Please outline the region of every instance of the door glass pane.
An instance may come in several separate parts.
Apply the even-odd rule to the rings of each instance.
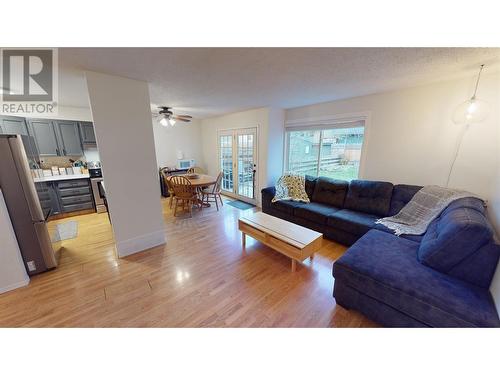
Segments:
[[[220,169],[223,173],[222,182],[222,189],[228,191],[233,192],[233,160],[232,155],[233,151],[232,146],[232,135],[224,135],[220,137]]]
[[[253,174],[254,166],[254,134],[240,134],[238,137],[238,193],[239,195],[253,199],[254,197],[254,172]]]
[[[338,179],[349,180],[356,179],[358,175],[364,132],[364,127],[355,127],[357,128],[332,129],[324,130],[321,150],[320,167],[319,175]]]
[[[320,138],[321,130],[312,130],[310,131],[294,131],[288,132],[288,171],[306,175],[318,176],[318,162]]]

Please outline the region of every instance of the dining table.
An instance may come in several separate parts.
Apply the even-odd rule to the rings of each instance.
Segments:
[[[175,176],[181,176],[185,177],[190,181],[192,186],[196,188],[200,193],[203,188],[208,187],[215,184],[217,180],[217,177],[212,176],[204,174],[195,174],[197,175],[189,174],[179,174]],[[203,203],[200,197],[199,199],[199,204],[203,205],[203,207],[211,207],[210,203]],[[166,177],[170,180],[174,175]]]

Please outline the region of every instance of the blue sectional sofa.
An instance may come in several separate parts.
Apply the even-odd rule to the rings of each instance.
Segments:
[[[389,327],[500,327],[500,321],[489,288],[500,254],[500,245],[494,243],[492,229],[485,215],[485,210],[481,201],[474,198],[463,198],[452,203],[431,224],[423,236],[396,236],[386,227],[375,223],[378,218],[394,215],[404,207],[421,187],[409,185],[394,185],[388,182],[357,180],[349,182],[320,177],[315,179],[306,175],[306,191],[312,203],[285,201],[271,202],[275,192],[274,186],[262,190],[262,208],[264,212],[321,232],[326,237],[351,247],[333,264],[334,286],[334,296],[338,304],[346,308],[359,311],[376,322]]]

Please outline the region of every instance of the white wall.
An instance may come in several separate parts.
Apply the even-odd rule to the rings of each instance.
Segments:
[[[92,121],[92,117],[91,112],[89,107],[79,107],[63,106],[59,106],[57,115],[53,114],[49,114],[45,115],[41,114],[29,114],[17,113],[19,114],[3,113],[0,108],[0,114],[11,115],[9,116],[40,118],[59,119],[63,120],[86,121]]]
[[[0,189],[0,242],[1,246],[0,257],[0,293],[2,293],[27,285],[30,279],[27,274],[21,255],[20,251],[3,195]]]
[[[257,190],[256,192],[257,204],[260,205],[260,190],[275,183],[274,178],[281,173],[283,150],[283,121],[284,115],[283,110],[266,108],[260,108],[201,120],[202,141],[204,158],[209,174],[215,175],[219,172],[218,149],[218,142],[217,135],[220,130],[248,128],[257,127],[258,137],[257,154],[258,152],[257,175]],[[276,173],[279,168],[280,172]]]
[[[352,113],[370,112],[370,122],[366,141],[366,149],[364,171],[362,178],[420,185],[431,184],[445,184],[457,137],[459,133],[459,127],[452,122],[452,114],[457,105],[469,98],[472,94],[476,76],[470,78],[418,87],[394,92],[384,93],[286,110],[286,121]],[[489,201],[489,215],[497,230],[500,230],[500,206],[498,202],[500,191],[497,180],[499,139],[498,134],[500,124],[498,103],[500,78],[499,74],[483,74],[477,97],[490,103],[491,113],[483,123],[472,126],[466,135],[449,186],[468,190],[477,194]]]
[[[284,129],[285,113],[283,109],[269,108],[269,117],[267,133],[267,153],[264,157],[266,161],[266,179],[263,187],[274,186],[277,180],[283,174],[284,140]]]
[[[202,147],[201,121],[194,119],[189,123],[184,123],[178,122],[173,126],[163,127],[154,119],[152,124],[153,128],[156,153],[157,167],[176,167],[177,163],[177,152],[181,150],[184,159],[195,159],[196,165],[206,169]]]
[[[164,228],[158,182],[153,131],[151,125],[151,116],[148,84],[145,82],[93,72],[86,72],[86,76],[93,120],[103,168],[103,172],[118,256],[124,256],[165,243]]]

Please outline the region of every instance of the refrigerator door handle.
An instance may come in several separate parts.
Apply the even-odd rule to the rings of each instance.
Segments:
[[[50,208],[45,216],[44,220],[46,223],[48,219],[52,212],[52,208]]]

